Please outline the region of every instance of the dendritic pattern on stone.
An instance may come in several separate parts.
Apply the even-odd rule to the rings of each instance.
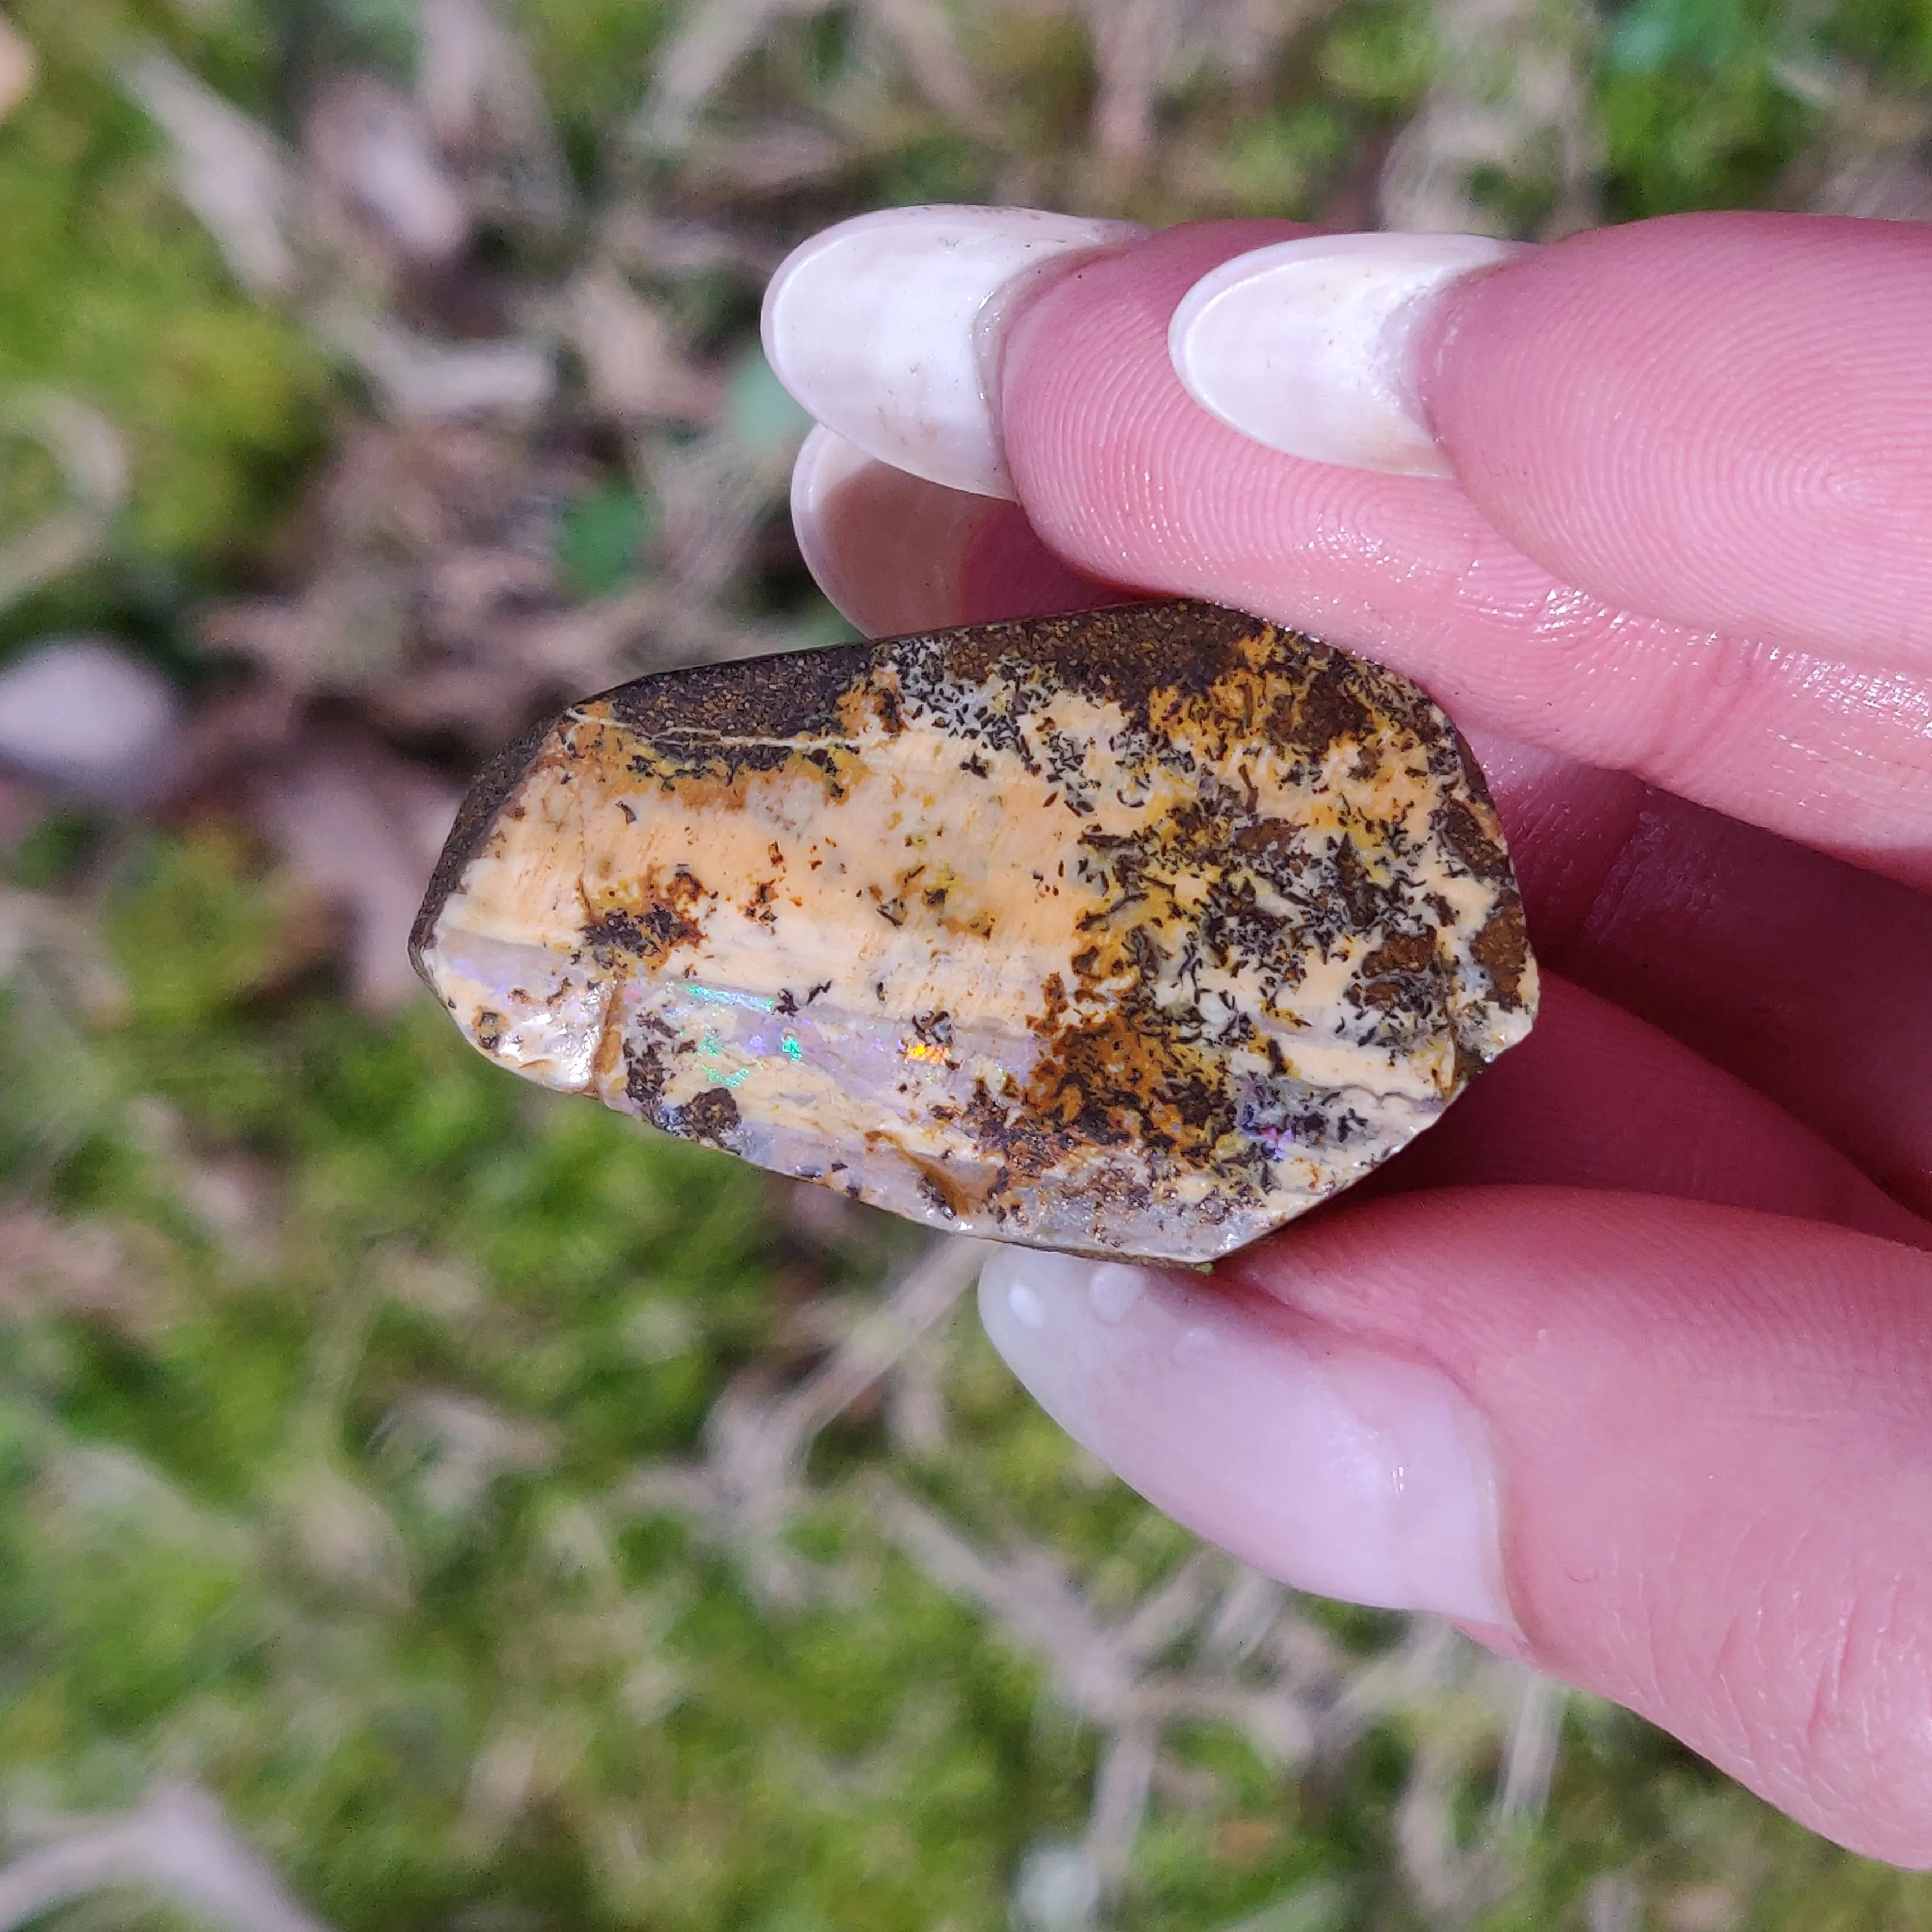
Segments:
[[[1477,1071],[1529,1030],[1537,986],[1500,826],[1468,752],[1443,713],[1406,680],[1291,632],[1209,604],[1166,602],[706,667],[648,678],[579,704],[504,752],[472,788],[436,873],[412,941],[417,965],[475,1046],[514,1071],[932,1226],[1106,1256],[1198,1264],[1252,1241],[1368,1172],[1435,1120]]]

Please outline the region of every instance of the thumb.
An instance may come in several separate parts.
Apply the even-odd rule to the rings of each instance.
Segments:
[[[1445,1612],[1484,1640],[1651,1718],[1802,1822],[1857,1850],[1906,1865],[1932,1864],[1932,1257],[1865,1235],[1710,1203],[1527,1186],[1413,1194],[1326,1216],[1232,1262],[1210,1282],[1008,1250],[988,1267],[981,1300],[989,1334],[1030,1389],[1072,1433],[1169,1512],[1286,1580],[1361,1600]]]

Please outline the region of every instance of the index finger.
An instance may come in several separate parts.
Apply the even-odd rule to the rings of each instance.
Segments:
[[[1917,224],[1759,213],[1684,215],[1577,235],[1448,286],[1425,327],[1416,376],[1425,412],[1462,489],[1496,530],[1552,573],[1635,611],[1789,647],[1905,668],[1932,665],[1932,364],[1924,355],[1924,319],[1932,310],[1932,232]]]

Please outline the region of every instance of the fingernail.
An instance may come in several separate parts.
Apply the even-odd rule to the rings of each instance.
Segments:
[[[1190,288],[1170,322],[1169,352],[1178,377],[1198,403],[1237,430],[1272,448],[1309,460],[1399,474],[1444,477],[1453,473],[1416,400],[1410,374],[1418,332],[1441,292],[1460,279],[1526,251],[1525,246],[1472,236],[1366,233],[1311,237],[1260,249],[1223,263]]]
[[[946,621],[958,600],[958,562],[976,524],[987,517],[1016,514],[1010,503],[938,488],[880,461],[821,424],[808,433],[794,464],[791,488],[791,513],[802,560],[830,601],[860,628],[874,636]]]
[[[802,560],[830,602],[867,635],[891,635],[960,621],[962,561],[977,527],[988,518],[1018,514],[1010,502],[940,488],[880,462],[820,424],[808,434],[794,466],[791,493],[792,517]]]
[[[850,607],[851,597],[842,579],[849,574],[838,530],[844,506],[864,488],[868,474],[877,469],[876,460],[821,424],[810,430],[799,450],[791,476],[790,507],[794,532],[802,562],[830,602],[850,620],[866,628]]]
[[[1484,1422],[1459,1388],[1435,1369],[1377,1354],[1340,1336],[1312,1344],[1245,1306],[1225,1288],[1161,1273],[1008,1248],[988,1262],[980,1280],[980,1313],[988,1337],[1019,1380],[1060,1426],[1156,1506],[1256,1568],[1300,1588],[1354,1602],[1514,1628],[1502,1582],[1492,1460]]]
[[[802,244],[782,265],[766,292],[763,326],[766,359],[785,387],[818,420],[868,454],[929,481],[985,496],[1012,496],[993,400],[1001,321],[1016,298],[1043,271],[1073,255],[1121,245],[1147,232],[1136,224],[1011,208],[940,206],[889,209],[838,224]]]

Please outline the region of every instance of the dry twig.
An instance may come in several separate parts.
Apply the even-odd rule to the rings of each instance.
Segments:
[[[806,1461],[816,1436],[886,1375],[902,1356],[946,1318],[976,1276],[986,1244],[955,1236],[934,1242],[823,1365],[788,1394],[772,1400],[739,1384],[728,1388],[712,1408],[706,1429],[706,1454],[701,1462],[640,1469],[624,1486],[619,1501],[633,1511],[670,1507],[692,1516],[706,1534],[744,1563],[754,1585],[770,1600],[794,1602],[804,1593],[805,1572],[783,1544],[787,1532],[809,1499],[804,1481]]]
[[[0,1871],[0,1932],[12,1932],[58,1906],[108,1887],[129,1886],[160,1895],[232,1932],[327,1932],[327,1928],[289,1895],[271,1867],[232,1828],[217,1802],[194,1786],[166,1783],[156,1787],[135,1810],[120,1816],[64,1820],[46,1828],[58,1835]]]
[[[1601,141],[1587,100],[1585,62],[1597,33],[1594,18],[1576,0],[1433,0],[1432,11],[1442,54],[1441,68],[1421,111],[1399,136],[1386,159],[1379,190],[1382,226],[1396,230],[1500,233],[1499,215],[1477,193],[1476,178],[1486,169],[1515,182],[1544,182],[1550,201],[1537,232],[1547,240],[1590,225],[1599,218],[1598,188],[1604,164]]]

